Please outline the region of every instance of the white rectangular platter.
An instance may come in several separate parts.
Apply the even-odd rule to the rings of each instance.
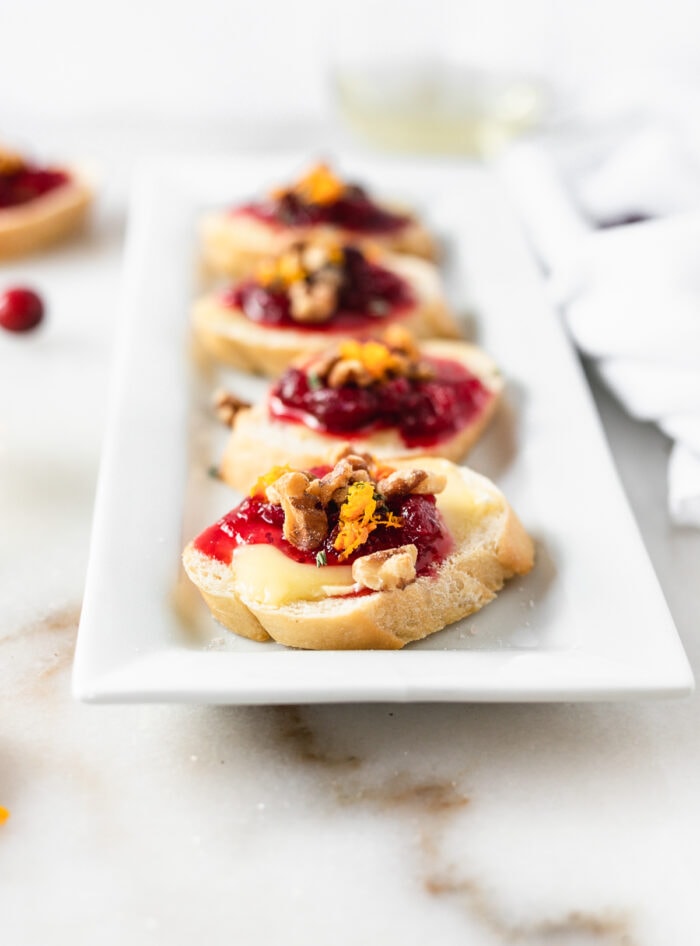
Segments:
[[[625,699],[686,694],[693,687],[692,674],[620,486],[579,364],[544,296],[541,281],[518,224],[496,180],[486,170],[452,163],[411,163],[347,157],[338,161],[344,176],[368,184],[376,193],[412,204],[444,242],[447,292],[456,310],[465,316],[465,330],[497,360],[507,380],[506,398],[496,420],[468,461],[499,484],[536,541],[537,562],[530,576],[513,580],[485,610],[401,651],[306,652],[242,639],[217,625],[182,572],[180,556],[184,543],[238,502],[238,497],[207,473],[217,462],[223,434],[208,408],[212,389],[222,382],[242,396],[260,396],[264,382],[198,364],[189,327],[189,308],[198,291],[196,225],[204,209],[235,204],[299,173],[314,154],[154,161],[143,168],[133,194],[125,272],[126,282],[111,405],[97,495],[87,584],[74,669],[74,695],[87,701],[184,701],[208,703],[294,703],[366,701],[532,701]]]

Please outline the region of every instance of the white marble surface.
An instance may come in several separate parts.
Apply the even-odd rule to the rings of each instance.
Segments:
[[[99,707],[76,704],[70,697],[70,668],[80,606],[114,327],[118,313],[124,185],[132,156],[117,132],[105,132],[93,146],[109,183],[94,229],[87,238],[44,257],[0,268],[1,283],[33,282],[51,307],[44,327],[31,337],[0,336],[0,799],[11,815],[0,828],[0,942],[13,946],[142,946],[328,944],[523,946],[688,946],[700,940],[696,890],[700,867],[700,700],[641,704],[214,708],[187,706]],[[692,664],[699,672],[700,532],[673,529],[666,520],[664,475],[667,444],[654,430],[627,419],[602,391],[596,396],[630,500]]]

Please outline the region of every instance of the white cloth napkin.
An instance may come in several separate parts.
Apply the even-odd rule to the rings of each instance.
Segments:
[[[598,148],[587,139],[577,162],[575,148],[555,154],[544,145],[524,144],[511,149],[498,166],[521,213],[536,253],[547,271],[550,293],[563,313],[572,338],[582,352],[595,359],[600,375],[633,417],[656,423],[673,441],[668,473],[669,512],[677,524],[700,526],[700,170],[665,128],[645,127],[620,139],[608,134]],[[641,216],[642,222],[621,223]]]

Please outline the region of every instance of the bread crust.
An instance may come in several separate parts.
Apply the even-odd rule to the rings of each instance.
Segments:
[[[263,222],[248,214],[231,211],[209,213],[200,222],[200,236],[203,263],[206,270],[213,274],[237,278],[251,273],[263,258],[279,254],[295,243],[311,239],[315,242],[336,244],[340,242],[352,244],[360,248],[377,247],[392,253],[412,255],[435,261],[438,256],[436,243],[425,227],[412,218],[402,227],[391,233],[362,235],[326,224],[292,227]]]
[[[399,323],[419,338],[460,338],[459,327],[443,296],[437,271],[433,265],[423,260],[409,257],[387,256],[381,264],[409,282],[416,298],[415,306],[392,318],[378,319],[365,329],[340,333],[321,329],[313,330],[279,329],[257,324],[246,318],[240,310],[222,304],[218,293],[208,295],[196,301],[192,314],[193,327],[204,351],[216,360],[244,371],[278,377],[298,356],[320,351],[335,339],[347,336],[365,338],[395,323]]]
[[[350,442],[357,453],[369,452],[379,459],[424,456],[441,456],[455,462],[463,458],[479,438],[494,414],[503,388],[503,380],[494,362],[476,346],[463,342],[432,340],[420,345],[422,354],[461,362],[481,380],[492,396],[474,420],[451,436],[430,447],[407,447],[395,429],[380,430],[371,435],[354,437],[347,433],[339,437],[315,431],[301,424],[269,418],[266,402],[238,411],[219,466],[219,474],[224,481],[241,492],[246,492],[256,480],[261,470],[287,464],[296,469],[308,469],[322,463],[330,451],[344,442]]]
[[[358,597],[336,597],[315,601],[298,601],[282,606],[265,605],[243,597],[235,585],[235,561],[229,566],[209,559],[189,544],[182,555],[185,569],[199,589],[217,620],[232,631],[260,640],[269,637],[288,646],[306,649],[398,649],[412,641],[421,639],[474,612],[491,601],[509,576],[526,573],[533,567],[534,551],[531,539],[499,490],[486,478],[465,467],[458,467],[443,459],[423,457],[419,460],[401,461],[396,466],[416,466],[446,475],[453,486],[463,485],[465,490],[464,515],[455,521],[453,511],[448,522],[457,546],[432,576],[423,576],[401,589],[374,592]],[[242,617],[241,606],[249,612],[254,622]]]
[[[34,253],[80,229],[84,223],[93,198],[92,190],[85,181],[72,173],[68,182],[29,202],[0,210],[0,259],[10,259]]]

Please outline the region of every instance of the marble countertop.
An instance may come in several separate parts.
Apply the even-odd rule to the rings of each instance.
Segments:
[[[496,705],[387,705],[290,707],[92,706],[77,704],[70,696],[70,671],[80,609],[115,324],[118,316],[126,175],[108,191],[89,235],[48,255],[0,268],[2,283],[34,283],[49,302],[47,323],[33,336],[0,336],[0,804],[11,813],[0,829],[0,941],[11,946],[191,944],[284,944],[492,946],[664,946],[698,941],[697,891],[700,864],[700,704],[697,696],[679,701],[620,704]],[[654,429],[630,420],[590,377],[619,472],[695,673],[699,670],[700,532],[671,527],[665,509],[666,441]],[[114,157],[115,136],[101,146]]]

